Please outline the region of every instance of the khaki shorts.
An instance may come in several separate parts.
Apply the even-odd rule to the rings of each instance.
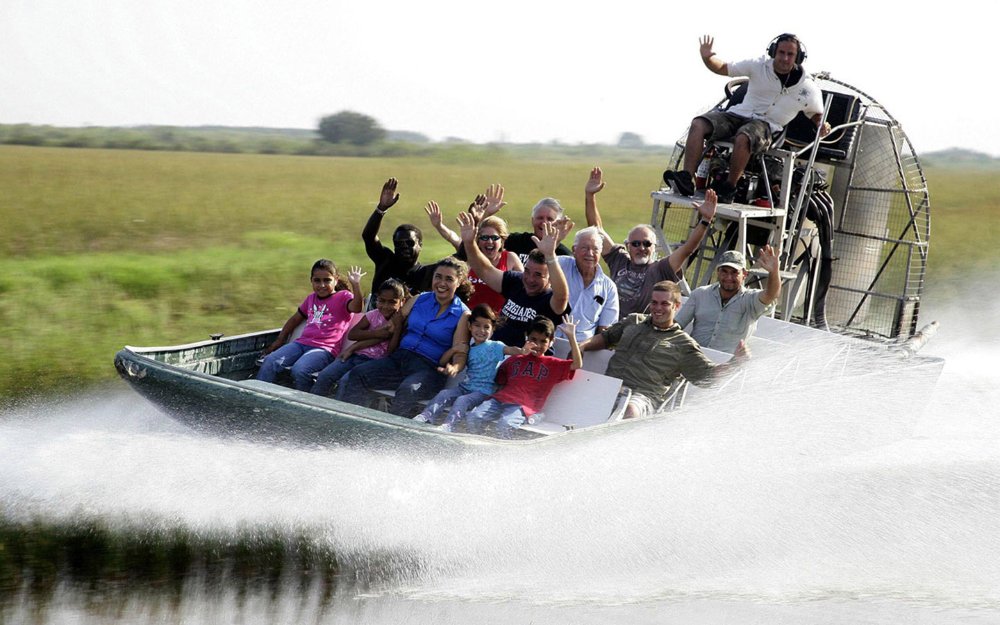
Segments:
[[[758,119],[751,119],[732,114],[725,111],[713,110],[699,116],[712,126],[712,134],[706,138],[710,141],[715,140],[725,141],[732,139],[738,134],[744,134],[749,138],[752,153],[759,153],[768,149],[772,139],[770,126],[766,121]]]

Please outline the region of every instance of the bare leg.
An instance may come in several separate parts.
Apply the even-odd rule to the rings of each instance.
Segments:
[[[734,146],[729,165],[730,165],[728,182],[732,185],[735,186],[744,172],[751,156],[750,145],[750,140],[748,136],[739,132],[734,139]]]
[[[693,176],[703,156],[705,138],[712,133],[712,125],[706,120],[702,118],[696,118],[692,120],[685,146],[684,161],[683,170],[688,172]]]

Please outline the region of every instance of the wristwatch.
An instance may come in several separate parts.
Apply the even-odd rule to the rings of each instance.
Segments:
[[[702,225],[703,225],[707,228],[711,227],[712,223],[712,222],[703,218],[698,222]]]

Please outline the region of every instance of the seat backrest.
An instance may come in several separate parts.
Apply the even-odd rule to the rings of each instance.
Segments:
[[[858,126],[851,126],[834,131],[823,139],[817,154],[817,162],[834,162],[846,160],[850,157]],[[833,127],[856,121],[860,118],[861,102],[856,96],[832,91],[823,91],[823,101],[825,102],[828,95],[833,95],[826,120]],[[786,141],[789,146],[800,148],[812,142],[816,135],[816,126],[805,114],[800,112],[787,127]]]
[[[607,422],[612,414],[619,393],[622,387],[622,380],[584,369],[575,370],[573,379],[556,384],[543,407],[544,422],[561,425],[569,429],[581,428]]]

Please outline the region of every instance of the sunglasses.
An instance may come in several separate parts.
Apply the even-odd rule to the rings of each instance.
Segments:
[[[652,247],[653,242],[646,240],[633,240],[629,241],[629,245],[635,248],[643,247],[648,248]]]
[[[501,235],[479,235],[478,238],[479,241],[485,242],[489,241],[494,242],[501,240]]]

